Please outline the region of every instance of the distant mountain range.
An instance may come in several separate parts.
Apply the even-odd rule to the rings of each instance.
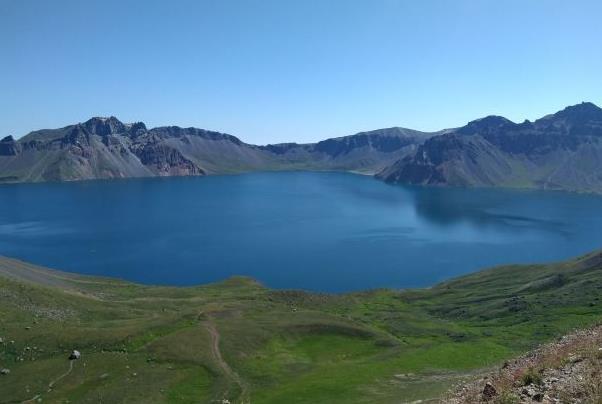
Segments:
[[[462,127],[427,133],[403,128],[381,129],[309,144],[288,143],[262,146],[248,144],[231,135],[201,129],[172,126],[148,129],[143,122],[126,124],[113,117],[97,118],[58,129],[37,130],[17,140],[9,135],[0,141],[0,182],[29,182],[138,177],[223,174],[262,170],[333,170],[366,173],[392,183],[431,185],[522,187],[592,192],[602,192],[602,109],[591,103],[582,103],[532,122],[515,123],[502,117],[490,116],[473,121]]]
[[[285,170],[294,169],[355,171],[370,174],[378,172],[402,158],[413,153],[417,147],[434,134],[399,128],[384,129],[331,139],[312,144],[298,144],[292,143],[258,146],[245,143],[231,135],[194,128],[184,128],[173,126],[149,129],[141,122],[126,125],[114,117],[97,118],[58,129],[46,129],[32,132],[17,141],[9,136],[0,141],[0,182],[29,182],[109,178],[222,174],[261,170]]]

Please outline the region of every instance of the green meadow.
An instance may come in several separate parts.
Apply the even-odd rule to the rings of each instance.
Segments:
[[[542,265],[500,267],[457,278],[423,290],[376,290],[345,294],[329,294],[269,289],[248,278],[232,278],[220,283],[186,288],[139,285],[112,279],[87,277],[50,270],[7,258],[0,259],[0,366],[11,372],[0,376],[0,403],[22,402],[27,400],[62,403],[132,403],[194,403],[227,400],[232,403],[380,403],[435,399],[457,382],[478,375],[480,371],[500,366],[504,361],[571,330],[599,322],[602,312],[602,253],[595,253],[566,262]],[[68,357],[74,348],[81,352],[81,359],[69,361]]]

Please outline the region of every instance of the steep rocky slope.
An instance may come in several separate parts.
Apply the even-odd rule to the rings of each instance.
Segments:
[[[549,404],[554,403],[598,403],[602,401],[602,325],[588,329],[578,330],[560,338],[554,342],[545,344],[534,350],[514,360],[505,362],[502,368],[477,380],[461,384],[449,393],[442,401],[451,404],[488,402],[495,403],[529,403],[540,402]]]
[[[376,175],[388,182],[396,183],[430,185],[522,187],[592,192],[602,192],[602,109],[590,103],[582,103],[532,122],[514,123],[502,117],[492,116],[471,122],[465,126],[431,138],[418,148],[416,153],[401,159]]]
[[[313,144],[283,144],[260,146],[246,144],[234,136],[195,128],[182,128],[175,126],[147,129],[144,123],[124,124],[114,117],[104,118],[93,118],[85,122],[58,129],[46,129],[33,132],[18,140],[8,136],[0,141],[0,182],[27,182],[156,176],[199,175],[242,172],[256,170],[306,169],[355,171],[374,173],[402,157],[412,153],[430,134],[398,128],[385,129],[328,140]]]

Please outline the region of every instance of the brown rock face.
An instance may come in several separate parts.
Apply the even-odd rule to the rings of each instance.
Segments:
[[[147,144],[144,148],[140,149],[137,154],[143,164],[152,168],[157,171],[159,175],[201,175],[205,174],[204,170],[185,157],[176,149],[164,144]]]

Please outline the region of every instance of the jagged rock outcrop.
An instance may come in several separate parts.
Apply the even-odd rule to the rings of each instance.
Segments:
[[[136,154],[142,164],[150,168],[159,175],[163,176],[176,175],[204,175],[205,171],[183,156],[178,150],[163,143],[150,143],[137,150]]]

